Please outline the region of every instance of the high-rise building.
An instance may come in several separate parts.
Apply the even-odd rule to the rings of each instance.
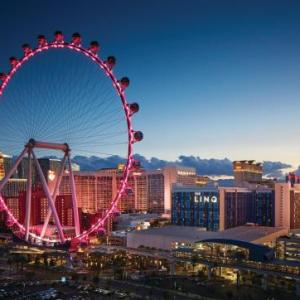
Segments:
[[[2,180],[8,172],[12,166],[12,157],[5,155],[4,154],[0,152],[0,180]]]
[[[17,168],[16,175],[17,178],[22,179],[27,179],[28,177],[28,158],[26,157],[25,156],[19,164]],[[36,174],[36,170],[34,166],[32,169],[32,184],[35,184]]]
[[[71,195],[61,195],[56,198],[55,206],[57,211],[57,213],[59,218],[62,226],[74,226],[74,219],[73,210],[72,199]]]
[[[300,229],[300,184],[294,184],[292,187],[292,184],[288,182],[289,183],[276,183],[275,186],[275,226],[283,227],[290,229]]]
[[[274,214],[275,200],[274,190],[270,188],[259,187],[254,189],[235,187],[223,188],[219,188],[220,194],[220,228],[221,230],[243,225],[247,223],[253,223],[262,226],[274,226],[275,218]]]
[[[162,171],[161,170],[158,170],[154,171],[147,171],[148,189],[148,196],[149,210],[150,212],[159,213],[164,213],[165,209],[164,208],[164,202],[165,197],[164,186],[164,175]]]
[[[196,182],[196,168],[186,167],[172,166],[168,166],[162,169],[162,171],[164,176],[164,207],[166,215],[171,213],[172,191],[172,185],[175,184],[181,184],[185,186],[194,186]]]
[[[134,171],[131,176],[134,180],[134,185],[133,194],[134,192],[135,200],[134,209],[138,211],[144,211],[144,212],[148,211],[149,207],[148,198],[148,177],[146,173],[142,171]]]
[[[195,181],[196,186],[202,187],[206,185],[211,182],[213,181],[207,176],[203,176],[197,175],[196,178],[196,183]]]
[[[53,191],[59,171],[61,167],[61,160],[57,159],[47,158],[39,158],[38,160],[40,165],[43,172],[43,174],[49,187],[50,191]],[[17,169],[17,178],[26,179],[28,178],[28,158],[26,157],[24,158],[23,158],[19,165]],[[35,186],[40,186],[41,184],[41,180],[37,172],[35,167],[33,167],[32,170],[32,184]]]
[[[25,217],[25,207],[26,203],[23,199],[19,197],[15,197],[11,196],[12,197],[4,197],[4,200],[7,206],[16,219],[21,223],[24,223]],[[2,218],[6,218],[7,216],[3,211],[2,214]]]
[[[186,187],[178,185],[173,185],[172,210],[172,224],[204,227],[208,230],[223,230],[251,223],[264,226],[274,226],[274,190],[266,188],[260,188],[252,189],[237,187],[218,187]]]
[[[94,172],[74,172],[74,176],[75,182],[78,207],[82,209],[84,212],[95,213],[100,210],[107,209],[110,205],[116,194],[121,183],[122,173],[117,169],[104,169]],[[147,176],[145,172],[141,171],[135,171],[130,174],[128,179],[126,193],[123,194],[118,204],[118,208],[121,212],[148,211],[148,195]],[[60,195],[70,195],[71,193],[69,181],[69,175],[64,175],[60,189]]]
[[[286,183],[290,183],[293,188],[294,184],[300,184],[300,176],[295,174],[296,173],[291,172],[287,175],[286,176]]]
[[[27,180],[25,179],[21,179],[11,178],[3,188],[1,192],[1,194],[9,209],[11,210],[13,214],[19,221],[23,222],[25,217],[25,202],[23,202],[19,198],[20,193],[22,193],[26,191]],[[5,211],[1,211],[0,214],[0,221],[3,225],[4,224],[7,216]]]
[[[10,179],[9,179],[5,186],[3,188],[1,192],[1,195],[7,197],[18,197],[20,193],[26,191],[27,187],[27,179],[24,179],[12,178]]]
[[[262,175],[263,171],[261,163],[257,163],[253,160],[244,160],[242,161],[234,161],[233,164],[233,168],[235,183],[238,185],[243,182],[254,183],[261,183],[262,181]]]
[[[137,168],[131,172],[128,178],[126,191],[122,196],[118,204],[118,210],[121,212],[143,212],[150,211],[156,213],[163,213],[170,210],[171,206],[171,194],[172,184],[176,183],[186,186],[194,186],[196,182],[196,172],[194,168],[171,166],[161,170],[149,171],[145,171],[141,168]],[[76,188],[78,206],[83,212],[94,213],[102,209],[107,209],[116,195],[121,183],[123,169],[119,167],[117,168],[107,168],[92,172],[86,171],[74,172],[74,176]],[[68,174],[64,174],[60,188],[60,195],[70,195],[71,193]],[[169,209],[166,209],[166,204]]]
[[[219,229],[220,202],[218,189],[208,189],[196,187],[188,187],[178,186],[174,185],[173,189],[172,198],[172,217],[171,215],[172,224],[188,226],[195,226],[204,227],[208,230],[214,231]]]
[[[38,160],[40,165],[43,172],[43,174],[48,184],[50,191],[53,191],[59,172],[61,168],[61,160],[57,159],[47,158],[41,158],[39,159]],[[35,183],[40,185],[41,181],[39,175],[36,172],[35,177]]]

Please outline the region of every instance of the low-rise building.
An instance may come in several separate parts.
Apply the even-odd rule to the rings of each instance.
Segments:
[[[247,242],[255,244],[266,244],[271,245],[275,244],[277,238],[288,233],[288,230],[283,228],[268,227],[264,226],[241,226],[221,231],[208,231],[204,228],[198,227],[169,225],[161,228],[153,228],[141,231],[132,231],[127,234],[127,247],[134,248],[139,248],[140,246],[160,249],[171,250],[181,246],[191,245],[197,242],[203,241],[220,239],[225,240],[233,240]]]
[[[276,242],[276,257],[279,259],[287,260],[296,261],[300,262],[300,235],[292,234],[288,234],[290,235],[283,236],[278,238]]]

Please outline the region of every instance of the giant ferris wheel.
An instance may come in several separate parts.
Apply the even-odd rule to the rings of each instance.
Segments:
[[[0,210],[6,212],[6,223],[18,237],[33,243],[64,243],[68,241],[84,241],[92,234],[101,231],[109,217],[115,213],[121,196],[126,192],[128,175],[135,164],[133,156],[133,145],[143,139],[142,132],[133,130],[132,117],[139,109],[138,103],[127,103],[125,90],[129,85],[129,79],[123,76],[119,81],[113,71],[116,61],[115,56],[109,56],[104,60],[99,56],[100,44],[94,40],[86,49],[82,44],[80,33],[74,33],[70,42],[65,41],[62,32],[56,31],[53,42],[48,42],[45,36],[39,35],[37,48],[31,48],[29,44],[23,44],[23,58],[10,57],[10,72],[0,74],[0,150],[15,157],[12,165],[0,183]],[[123,156],[125,165],[117,192],[103,213],[88,229],[81,230],[72,161],[73,156],[82,157],[101,157],[108,160]],[[14,214],[5,201],[3,191],[20,166],[26,160],[26,208],[23,222]],[[68,234],[64,229],[55,204],[63,177],[66,173],[68,174],[74,224],[73,234]],[[48,204],[48,211],[38,234],[31,225],[34,178],[33,173],[37,176]],[[60,163],[54,186],[50,188],[38,158],[45,157],[59,157]],[[47,228],[51,219],[56,229],[55,234],[47,235]]]

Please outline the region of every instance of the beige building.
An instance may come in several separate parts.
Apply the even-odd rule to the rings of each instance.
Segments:
[[[185,186],[195,186],[196,182],[196,170],[195,168],[187,167],[171,166],[167,166],[169,167],[166,167],[162,170],[164,178],[164,207],[166,215],[171,213],[172,192],[172,188],[173,184],[181,184]]]
[[[255,183],[262,182],[262,175],[263,171],[261,163],[258,163],[253,160],[245,160],[241,161],[234,161],[233,164],[234,178],[237,184],[240,183],[244,182]]]
[[[85,211],[85,212],[94,213],[100,210],[107,209],[116,195],[121,181],[122,175],[117,169],[105,169],[94,172],[88,172],[84,171],[74,172],[74,177],[75,181],[78,207]],[[148,211],[148,205],[147,177],[144,172],[133,172],[128,179],[128,188],[118,204],[118,208],[121,212],[140,211]],[[69,181],[69,175],[64,175],[60,189],[60,195],[70,195],[71,193]]]
[[[27,179],[24,179],[10,178],[7,183],[3,188],[1,195],[5,197],[18,197],[20,193],[26,191],[27,185]]]
[[[9,170],[12,165],[12,158],[10,156],[4,155],[4,154],[0,152],[0,180],[2,180]]]
[[[278,226],[290,229],[300,229],[300,184],[296,184],[292,187],[290,183],[276,183],[275,186],[275,226]]]

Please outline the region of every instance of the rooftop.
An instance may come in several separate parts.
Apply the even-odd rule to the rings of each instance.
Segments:
[[[155,236],[165,238],[170,238],[177,241],[198,241],[210,239],[230,239],[243,241],[248,242],[259,242],[259,240],[271,235],[282,235],[286,234],[286,230],[282,228],[275,227],[253,226],[252,225],[248,226],[246,225],[233,228],[222,231],[208,231],[204,228],[197,227],[181,226],[172,225],[159,228],[153,228],[137,232],[133,232],[130,234],[137,234],[141,236]]]

